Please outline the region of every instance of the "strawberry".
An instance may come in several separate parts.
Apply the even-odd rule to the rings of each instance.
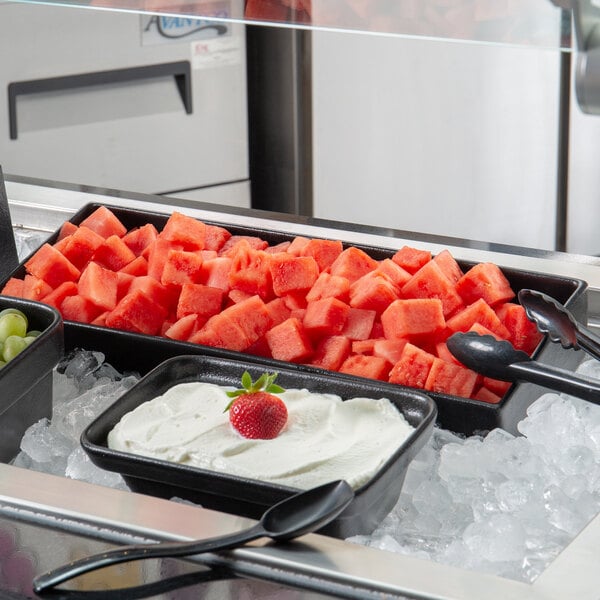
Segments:
[[[251,439],[273,439],[280,433],[287,420],[287,408],[281,399],[273,394],[285,391],[279,386],[273,383],[278,373],[262,374],[254,383],[246,370],[241,379],[243,389],[227,392],[228,396],[233,399],[224,410],[229,410],[230,423],[243,437]]]

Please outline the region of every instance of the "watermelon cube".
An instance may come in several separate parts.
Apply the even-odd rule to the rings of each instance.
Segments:
[[[467,332],[476,322],[489,330],[502,339],[508,339],[510,335],[508,330],[503,324],[493,309],[487,303],[484,299],[482,297],[453,316],[447,322],[447,327],[454,332]]]
[[[471,370],[453,363],[447,362],[435,356],[424,385],[424,389],[435,392],[459,396],[469,398],[473,392],[478,379],[478,374]]]
[[[75,282],[79,279],[80,271],[61,253],[48,243],[44,243],[25,264],[25,268],[28,273],[46,281],[53,288],[55,288],[64,282],[68,281]]]
[[[391,365],[387,360],[381,357],[356,354],[348,357],[340,367],[338,372],[383,381],[387,381]]]
[[[116,271],[120,270],[136,258],[135,254],[130,250],[120,237],[115,235],[111,235],[103,241],[103,242],[94,252],[91,260],[111,270]]]
[[[189,314],[184,316],[168,326],[164,331],[162,335],[168,338],[181,341],[186,341],[203,326],[206,320],[196,314]]]
[[[231,306],[226,309],[220,314],[225,318],[238,325],[244,333],[250,344],[252,344],[267,333],[273,324],[270,311],[259,295],[254,295]]]
[[[233,249],[230,255],[232,259],[231,269],[228,277],[228,281],[230,288],[244,291],[251,295],[257,294],[264,300],[269,300],[274,297],[270,267],[271,255],[261,250],[256,250],[251,247],[245,239],[236,245],[234,253]]]
[[[441,270],[453,284],[456,284],[458,281],[464,274],[460,266],[451,254],[449,250],[445,249],[435,256],[433,260],[440,268]]]
[[[148,274],[148,261],[144,257],[140,255],[117,272],[129,274],[133,276],[144,276]]]
[[[71,235],[64,239],[60,247],[61,253],[80,270],[89,262],[96,251],[104,242],[104,238],[89,228],[84,226],[79,226]],[[55,248],[59,248],[55,243]]]
[[[392,365],[396,364],[400,359],[405,346],[407,342],[405,339],[398,339],[390,340],[383,338],[385,339],[378,339],[374,340],[372,352],[373,355],[383,358]]]
[[[436,357],[409,342],[405,344],[400,359],[393,366],[389,375],[389,382],[423,389],[427,380],[427,378]]]
[[[396,263],[391,258],[387,258],[380,261],[378,266],[374,272],[377,273],[382,273],[388,277],[399,289],[411,278],[411,274]]]
[[[16,297],[23,297],[24,280],[12,277],[11,276],[2,289],[1,294],[4,295]]]
[[[102,308],[80,295],[72,295],[64,298],[60,306],[60,311],[63,319],[91,324],[100,314],[104,312]]]
[[[427,299],[398,299],[391,303],[381,316],[381,321],[385,337],[389,339],[405,338],[411,336],[427,334],[436,334],[444,330],[446,324],[443,314],[442,301],[436,298]]]
[[[323,298],[323,299],[308,303],[306,309],[302,323],[305,329],[311,337],[318,337],[336,335],[340,334],[344,327],[347,320],[350,308],[347,304],[336,298]]]
[[[402,288],[402,295],[407,298],[437,298],[441,300],[443,313],[446,318],[465,306],[463,301],[456,289],[456,283],[452,281],[442,270],[436,261],[432,260],[419,269]]]
[[[496,313],[509,332],[509,339],[515,348],[523,351],[531,355],[543,338],[542,334],[538,330],[535,324],[529,320],[523,307],[518,304],[507,302],[496,308]]]
[[[222,314],[212,316],[199,331],[191,335],[188,341],[199,344],[214,347],[237,351],[243,351],[247,349],[251,343],[240,326]]]
[[[403,246],[392,256],[391,260],[401,267],[410,274],[416,273],[421,267],[432,259],[431,251],[414,248],[409,246]]]
[[[223,246],[232,235],[228,230],[220,226],[210,224],[206,224],[205,231],[205,240],[204,249],[219,252]]]
[[[309,364],[328,370],[338,370],[351,353],[351,341],[346,337],[342,335],[323,337],[318,343],[313,356]]]
[[[283,298],[276,298],[265,304],[265,306],[271,319],[272,326],[276,325],[284,321],[290,317],[290,309],[287,307]]]
[[[45,296],[43,300],[45,304],[48,304],[59,310],[63,300],[68,296],[78,294],[78,288],[76,283],[72,281],[65,281],[52,290],[50,293]]]
[[[349,280],[345,277],[333,275],[325,271],[320,273],[313,285],[306,295],[307,302],[313,301],[328,297],[335,297],[345,302],[349,301],[349,296],[350,284]]]
[[[201,276],[201,268],[203,261],[202,257],[199,253],[181,250],[172,249],[168,251],[166,259],[164,263],[160,281],[164,285],[182,285],[188,283],[199,283]]]
[[[357,247],[352,246],[343,250],[330,266],[330,274],[346,277],[352,283],[367,273],[374,270],[378,265],[377,261],[371,257],[365,252]]]
[[[176,318],[180,319],[185,316],[192,314],[202,317],[206,320],[210,317],[217,314],[221,311],[224,295],[223,290],[201,284],[189,283],[184,283],[181,288],[176,309]]]
[[[287,246],[286,252],[294,256],[301,256],[305,247],[307,246],[311,239],[303,236],[295,236],[292,240],[288,247]]]
[[[272,254],[269,263],[269,268],[272,280],[273,291],[276,296],[280,297],[291,292],[307,291],[313,286],[319,274],[319,267],[315,259],[309,256],[295,257],[285,253]]]
[[[470,304],[481,298],[491,306],[506,302],[514,298],[515,294],[505,276],[497,265],[493,263],[488,262],[477,264],[470,268],[457,282],[457,290],[466,304]]]
[[[481,386],[472,396],[473,399],[492,404],[496,404],[500,402],[503,397],[499,395],[490,390],[486,386]]]
[[[137,257],[141,256],[151,244],[155,242],[159,234],[155,226],[151,223],[147,223],[139,227],[130,230],[121,238],[126,245],[135,255]]]
[[[77,230],[78,226],[74,224],[67,220],[60,228],[58,236],[56,241],[60,241],[70,236]]]
[[[167,316],[167,312],[165,308],[147,295],[140,289],[136,289],[129,293],[120,300],[114,309],[107,314],[105,323],[107,327],[151,335],[157,335],[160,331],[163,323]]]
[[[292,362],[304,362],[310,359],[314,351],[310,339],[301,322],[296,318],[290,317],[289,319],[271,328],[265,335],[271,354],[274,359]]]
[[[219,256],[229,256],[233,257],[239,251],[240,247],[244,249],[265,250],[269,243],[257,236],[241,235],[232,235],[223,245],[219,251]]]
[[[177,211],[174,211],[169,217],[162,230],[159,234],[159,238],[169,242],[182,249],[191,251],[205,249],[206,224],[194,218]]]
[[[209,286],[219,288],[227,293],[230,289],[229,282],[229,274],[232,268],[232,259],[228,257],[217,257],[208,260],[204,260],[201,267],[199,282]]]
[[[341,333],[343,335],[354,341],[357,340],[365,340],[371,337],[372,332],[377,314],[375,310],[356,308],[351,307],[348,313],[346,321]]]
[[[115,308],[118,296],[119,276],[116,272],[109,270],[94,262],[90,262],[85,268],[82,273],[78,283],[78,295],[104,310],[111,310]],[[96,314],[87,322],[90,322],[98,315]]]
[[[330,240],[313,238],[306,243],[300,251],[300,256],[311,257],[316,261],[320,272],[328,269],[342,252],[344,248],[340,240]]]
[[[22,281],[21,294],[23,298],[37,301],[41,300],[52,291],[52,287],[43,280],[27,273]]]
[[[81,222],[80,226],[87,227],[105,239],[113,235],[123,237],[127,232],[127,228],[110,209],[104,206],[100,206]]]
[[[382,313],[394,300],[398,299],[400,295],[400,291],[388,276],[376,270],[368,273],[360,277],[351,284],[349,293],[350,297],[349,303],[351,307],[373,310],[378,314]]]

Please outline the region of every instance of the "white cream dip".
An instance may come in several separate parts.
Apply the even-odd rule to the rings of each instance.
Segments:
[[[291,389],[277,395],[285,402],[288,412],[288,420],[283,430],[276,438],[268,440],[245,439],[229,424],[229,414],[223,411],[230,401],[225,392],[230,389],[200,381],[175,385],[161,396],[145,402],[124,416],[108,435],[108,444],[110,448],[248,478],[304,489],[337,479],[344,479],[355,489],[366,483],[401,445],[414,429],[388,399],[355,398],[344,401],[338,396]]]

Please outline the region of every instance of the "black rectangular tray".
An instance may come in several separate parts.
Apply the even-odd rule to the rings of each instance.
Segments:
[[[221,356],[271,364],[273,369],[283,366],[300,370],[305,373],[323,373],[322,369],[256,357],[246,353],[229,352],[190,343],[126,332],[69,321],[65,321],[65,346],[67,351],[79,348],[102,351],[110,363],[121,370],[138,372],[143,375],[168,358],[185,354],[197,354]],[[440,426],[457,433],[470,435],[500,427],[516,435],[518,422],[524,418],[528,406],[547,390],[532,383],[513,384],[498,405],[434,392],[427,392],[436,402],[438,409],[437,421]],[[530,288],[550,295],[568,308],[578,320],[586,321],[587,316],[587,283],[578,279],[508,268],[499,265],[516,293],[521,289]],[[532,356],[542,362],[573,370],[581,361],[581,354],[544,340]],[[119,207],[106,204],[128,229],[152,222],[160,232],[168,218],[169,214]],[[293,234],[214,221],[205,222],[226,227],[233,235],[258,235],[272,244],[276,244],[293,238]],[[378,260],[393,256],[393,250],[372,246],[353,244]],[[69,221],[78,224],[102,204],[90,203],[79,210]],[[24,277],[24,260],[9,276]],[[457,261],[464,271],[477,263],[465,261]],[[59,230],[48,240],[51,244],[58,238]],[[355,379],[353,375],[337,375],[337,377]],[[356,378],[366,382],[365,378]]]
[[[264,365],[212,356],[193,355],[170,358],[150,372],[93,421],[81,435],[81,444],[93,462],[101,468],[121,473],[129,487],[134,491],[166,498],[178,497],[198,503],[207,508],[257,519],[273,504],[296,493],[298,489],[187,466],[110,449],[107,445],[108,433],[124,415],[144,402],[162,394],[175,384],[193,381],[201,381],[222,385],[238,387],[242,373],[247,369],[254,380],[266,370]],[[431,435],[436,415],[435,403],[426,395],[413,389],[370,380],[343,380],[328,372],[309,373],[283,367],[278,369],[277,383],[287,389],[297,388],[337,394],[344,400],[355,397],[388,398],[405,417],[415,430],[371,480],[355,491],[355,498],[339,517],[320,532],[339,538],[371,533],[382,519],[391,511],[399,496],[409,464]]]

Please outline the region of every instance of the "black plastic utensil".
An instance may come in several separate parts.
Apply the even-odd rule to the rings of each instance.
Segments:
[[[355,494],[352,489],[343,479],[300,492],[276,504],[267,510],[255,525],[245,530],[222,536],[192,542],[165,542],[125,546],[71,562],[39,576],[33,580],[33,589],[38,594],[85,573],[119,563],[151,558],[188,556],[232,548],[262,537],[268,537],[278,541],[289,540],[319,529],[337,517],[352,500]]]
[[[511,382],[521,381],[534,383],[553,390],[569,394],[586,400],[596,404],[600,404],[600,381],[585,377],[576,375],[569,371],[539,363],[530,358],[525,352],[515,349],[509,342],[497,339],[490,335],[481,335],[475,332],[453,334],[448,338],[447,345],[452,354],[462,363],[469,368],[485,376]]]
[[[600,337],[593,333],[590,329],[579,323],[568,309],[553,298],[541,292],[528,289],[521,289],[518,294],[519,301],[524,308],[528,318],[535,323],[540,332],[547,335],[551,342],[560,344],[566,349],[573,348],[577,350],[581,348],[593,357],[600,360]]]

